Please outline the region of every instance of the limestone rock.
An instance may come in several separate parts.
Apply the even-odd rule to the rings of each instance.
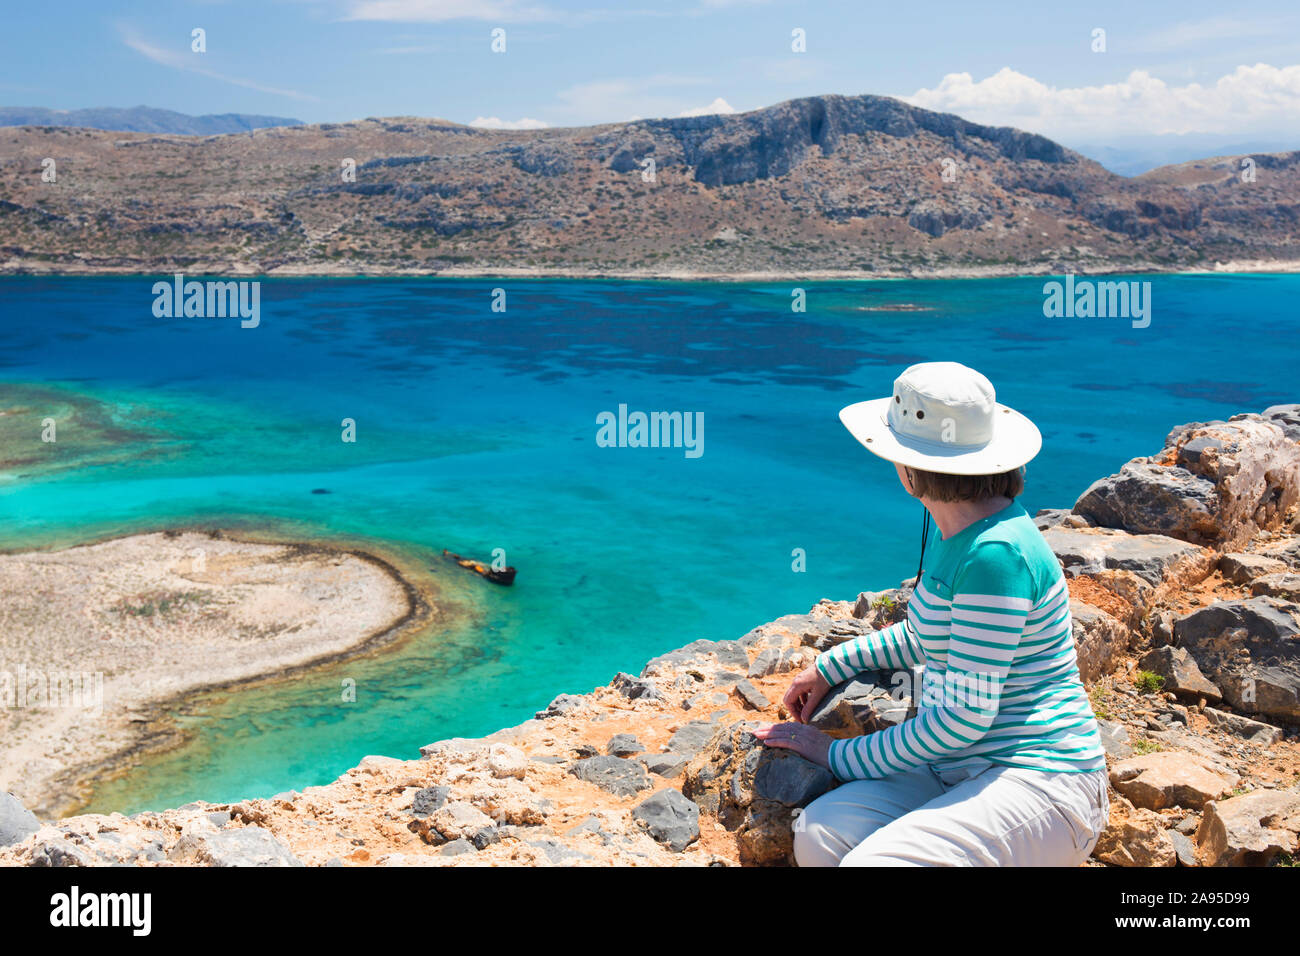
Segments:
[[[1300,794],[1293,791],[1262,790],[1222,800],[1212,801],[1206,805],[1196,837],[1199,862],[1206,866],[1265,866],[1280,853],[1296,854],[1300,849]]]
[[[469,803],[462,801],[452,801],[432,813],[428,820],[429,828],[420,832],[427,842],[437,843],[466,839],[478,849],[482,849],[499,838],[495,824],[492,819]]]
[[[174,863],[223,867],[299,867],[304,865],[269,831],[257,825],[218,829],[203,816],[185,826],[180,838],[167,856],[168,860]]]
[[[634,809],[633,816],[648,831],[652,838],[675,852],[681,852],[691,843],[699,838],[699,806],[673,788],[667,788],[652,795]]]
[[[736,835],[742,865],[787,865],[793,862],[792,812],[837,785],[830,771],[813,764],[791,751],[766,746],[752,732],[758,723],[738,722],[721,726],[705,748],[687,765],[682,792],[707,812],[716,813],[720,822]]]
[[[40,829],[39,821],[12,793],[0,791],[0,847],[7,846],[20,842]]]
[[[490,747],[487,763],[490,770],[495,778],[514,778],[522,780],[526,777],[528,759],[524,752],[518,748],[507,744],[495,744]]]
[[[1177,852],[1171,836],[1164,828],[1164,821],[1160,814],[1146,808],[1136,808],[1126,799],[1120,797],[1111,803],[1109,822],[1094,848],[1092,855],[1102,862],[1125,867],[1174,867],[1177,861]]]
[[[1113,787],[1137,807],[1155,810],[1176,806],[1198,809],[1236,787],[1240,780],[1238,775],[1200,755],[1179,751],[1158,751],[1153,753],[1129,757],[1119,762],[1110,770],[1110,780]]]
[[[1274,420],[1258,415],[1239,415],[1226,422],[1192,423],[1172,430],[1161,453],[1154,458],[1137,458],[1122,467],[1120,473],[1095,482],[1076,503],[1074,512],[1088,516],[1100,525],[1140,533],[1164,534],[1229,552],[1251,540],[1261,530],[1295,531],[1300,516],[1294,507],[1300,499],[1300,446],[1287,437],[1287,411]]]
[[[1103,610],[1076,600],[1070,600],[1070,608],[1077,663],[1083,684],[1092,684],[1102,676],[1113,671],[1121,656],[1128,650],[1132,633],[1124,623]]]

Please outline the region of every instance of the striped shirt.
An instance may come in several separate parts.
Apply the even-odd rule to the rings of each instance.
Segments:
[[[1059,563],[1024,508],[1014,501],[1006,508],[932,544],[923,557],[925,571],[909,602],[906,620],[838,645],[818,656],[815,666],[832,686],[863,670],[924,667],[915,718],[875,733],[831,742],[829,767],[839,780],[885,777],[927,764],[939,771],[970,770],[997,764],[1050,771],[1091,772],[1106,767],[1097,721],[1078,671],[1067,588]]]

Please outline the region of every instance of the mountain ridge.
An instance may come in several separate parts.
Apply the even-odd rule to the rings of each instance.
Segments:
[[[886,97],[829,94],[792,100],[746,113],[642,120],[586,127],[500,130],[403,117],[258,129],[243,136],[184,137],[33,127],[0,129],[8,175],[0,189],[0,224],[9,238],[0,249],[0,272],[189,272],[281,274],[414,274],[531,272],[564,275],[748,274],[925,275],[1189,270],[1262,259],[1289,268],[1300,261],[1300,152],[1254,156],[1256,179],[1245,182],[1236,157],[1177,164],[1128,179],[1046,137],[1008,127],[986,126]],[[56,159],[59,183],[40,180],[43,158]]]

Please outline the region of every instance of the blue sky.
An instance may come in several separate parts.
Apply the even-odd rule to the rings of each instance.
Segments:
[[[406,114],[464,122],[564,126],[706,111],[745,111],[810,93],[883,93],[980,121],[1019,126],[1069,142],[1104,142],[1155,133],[1209,133],[1223,138],[1300,135],[1300,6],[1293,0],[1256,0],[1235,14],[1219,2],[974,3],[861,1],[797,3],[754,0],[637,0],[601,6],[564,0],[195,0],[122,2],[63,0],[57,4],[7,4],[0,46],[0,104],[59,108],[150,105],[193,114],[235,112],[292,116],[312,123]],[[191,29],[205,29],[207,52],[191,52]],[[505,29],[506,53],[492,53],[490,30]],[[807,52],[791,52],[791,30],[806,30]],[[1091,51],[1093,29],[1106,30],[1106,52]]]

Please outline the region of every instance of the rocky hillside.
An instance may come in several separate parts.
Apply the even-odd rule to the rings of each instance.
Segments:
[[[818,96],[742,114],[651,120],[578,128],[502,132],[410,117],[267,129],[238,135],[192,137],[128,134],[40,125],[0,130],[0,272],[175,272],[222,274],[513,272],[658,275],[770,273],[896,275],[1096,272],[1211,267],[1218,261],[1300,261],[1300,152],[1256,156],[1254,181],[1242,182],[1239,156],[1185,164],[1127,180],[1041,136],[969,122],[877,96]],[[41,178],[48,158],[54,160],[55,182]]]
[[[418,760],[371,755],[331,784],[233,804],[196,803],[159,813],[83,815],[41,824],[12,797],[0,795],[0,865],[65,866],[141,865],[785,865],[791,861],[791,812],[837,784],[828,772],[785,750],[766,748],[749,732],[756,722],[786,718],[779,702],[795,673],[826,648],[901,618],[910,593],[906,587],[816,604],[809,613],[782,617],[734,640],[693,642],[648,662],[639,675],[622,674],[586,695],[560,695],[531,720],[480,739],[445,739],[424,747]],[[1109,824],[1087,866],[1294,865],[1300,835],[1300,404],[1174,429],[1159,454],[1135,460],[1088,488],[1072,509],[1041,512],[1036,519],[1068,575],[1080,670],[1103,728],[1112,788]],[[897,696],[891,673],[875,671],[835,686],[812,721],[834,737],[869,733],[914,716],[909,700]]]

